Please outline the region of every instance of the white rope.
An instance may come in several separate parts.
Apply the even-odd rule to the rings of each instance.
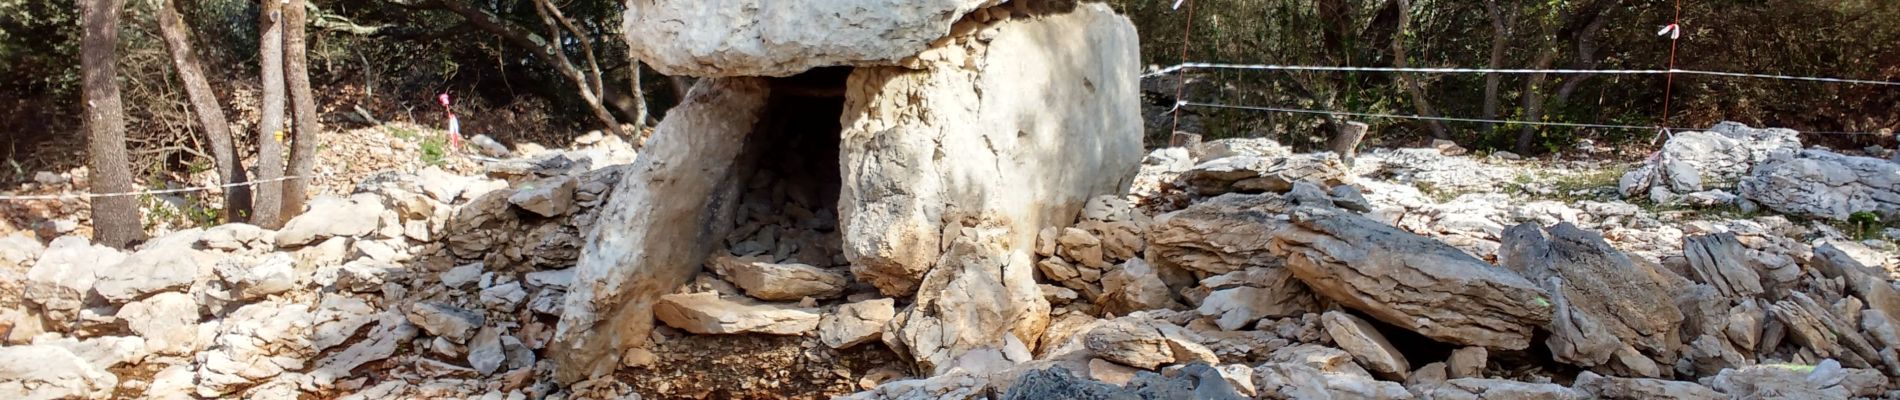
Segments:
[[[1584,128],[1636,130],[1658,130],[1658,126],[1651,126],[1549,122],[1443,117],[1435,117],[1415,115],[1366,113],[1270,107],[1230,105],[1181,101],[1176,107],[1200,107],[1307,114],[1342,115],[1366,118],[1410,119],[1455,122],[1493,123]],[[1801,132],[1812,134],[1860,135],[1873,134],[1865,132]],[[1665,127],[1670,131],[1695,131],[1700,129],[1687,128]]]
[[[1512,74],[1604,74],[1647,75],[1680,74],[1804,81],[1890,86],[1900,86],[1900,82],[1834,78],[1724,72],[1681,69],[1649,70],[1621,70],[1615,69],[1601,70],[1565,69],[1486,69],[1464,68],[1406,68],[1372,67],[1310,66],[1255,64],[1186,63],[1151,72],[1140,77],[1145,78],[1173,73],[1189,69],[1225,69],[1334,72],[1383,72],[1406,73],[1470,73],[1487,74],[1491,73]]]
[[[253,186],[268,183],[300,179],[306,178],[301,176],[290,176],[280,178],[210,186],[120,193],[71,193],[52,195],[30,195],[18,196],[0,195],[0,201],[62,200],[71,199],[84,199],[133,196],[182,193],[204,191],[244,186]]]

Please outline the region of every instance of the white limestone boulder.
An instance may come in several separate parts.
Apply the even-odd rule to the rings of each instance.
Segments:
[[[816,67],[846,65],[895,65],[926,50],[933,42],[950,34],[953,22],[971,12],[1005,0],[661,0],[627,2],[622,28],[634,57],[666,75],[683,75],[703,77],[790,76]]]

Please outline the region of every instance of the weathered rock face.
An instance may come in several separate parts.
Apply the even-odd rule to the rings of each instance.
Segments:
[[[796,301],[806,297],[821,298],[831,298],[839,295],[848,283],[848,278],[839,273],[808,265],[795,263],[779,264],[752,261],[726,256],[720,256],[711,261],[714,271],[742,289],[749,295],[762,300],[775,301]]]
[[[1183,173],[1180,177],[1183,186],[1191,188],[1198,195],[1211,196],[1227,193],[1282,193],[1292,189],[1294,183],[1303,182],[1329,187],[1351,182],[1349,170],[1336,154],[1329,153],[1315,153],[1269,158],[1259,156],[1241,155],[1207,161]]]
[[[1409,362],[1388,340],[1369,323],[1355,316],[1343,312],[1331,311],[1322,315],[1322,321],[1328,334],[1338,345],[1352,354],[1355,360],[1372,371],[1393,376],[1403,377],[1411,371]]]
[[[1796,153],[1776,153],[1757,165],[1752,174],[1742,180],[1740,190],[1742,196],[1767,208],[1790,214],[1845,220],[1857,212],[1873,212],[1889,216],[1900,215],[1900,163],[1875,158],[1847,156],[1820,150],[1806,150]]]
[[[576,269],[574,281],[588,283],[570,286],[552,348],[561,380],[572,382],[613,370],[619,350],[644,344],[652,325],[651,307],[655,299],[685,283],[699,269],[724,225],[729,215],[714,204],[731,204],[737,188],[728,184],[741,148],[764,106],[769,90],[765,82],[757,79],[718,79],[701,81],[655,131],[644,154],[628,170],[598,218]]]
[[[121,263],[127,256],[115,249],[100,245],[93,245],[83,238],[74,236],[66,236],[54,240],[37,262],[27,271],[24,298],[39,305],[54,320],[73,320],[73,314],[86,305],[87,297],[102,274],[111,266]]]
[[[1451,246],[1335,209],[1301,206],[1289,210],[1290,221],[1274,232],[1270,250],[1287,258],[1288,268],[1318,294],[1380,320],[1447,343],[1506,349],[1527,349],[1533,329],[1549,323],[1552,311],[1548,294],[1519,275],[1474,258]],[[1263,201],[1241,197],[1233,201]]]
[[[843,187],[839,205],[845,252],[857,277],[894,296],[911,294],[941,252],[945,227],[969,220],[1007,228],[1011,264],[1030,265],[1036,235],[1045,227],[1070,224],[1090,197],[1125,190],[1141,159],[1140,124],[1137,108],[1137,37],[1130,21],[1100,4],[1085,4],[1068,13],[997,21],[925,52],[921,69],[886,67],[856,69],[848,79],[841,156]],[[823,26],[800,20],[799,25]]]
[[[723,299],[715,292],[702,292],[690,294],[662,296],[653,308],[655,316],[668,325],[698,334],[720,334],[759,333],[783,335],[795,335],[810,331],[818,326],[820,316],[815,310],[768,304],[753,304],[746,302]]]
[[[1268,250],[1271,232],[1279,225],[1275,216],[1265,210],[1250,209],[1247,202],[1208,201],[1182,210],[1157,217],[1149,235],[1149,255],[1160,266],[1218,274],[1240,271],[1249,267],[1276,267],[1284,264],[1281,258]]]
[[[67,398],[100,399],[111,398],[118,381],[117,377],[101,366],[93,365],[63,347],[46,345],[0,347],[0,397],[15,399],[58,399]]]
[[[846,65],[862,66],[895,65],[926,50],[935,41],[950,34],[952,23],[970,12],[1000,3],[1004,0],[885,0],[859,1],[659,0],[628,2],[622,27],[634,56],[664,74],[705,77],[790,76],[816,67]]]
[[[381,200],[372,195],[359,195],[348,198],[322,197],[311,200],[306,211],[302,214],[290,220],[275,236],[276,246],[292,248],[310,244],[332,237],[351,237],[371,234],[377,229],[380,217],[385,211]]]
[[[941,374],[956,366],[976,370],[1006,367],[1010,364],[1029,360],[1030,351],[1049,324],[1050,307],[1033,278],[1033,266],[1011,255],[1006,249],[1010,234],[1002,229],[961,228],[957,237],[919,289],[916,303],[897,315],[886,328],[883,340],[895,350],[912,357],[923,370]]]
[[[850,347],[879,340],[885,324],[895,317],[894,301],[890,299],[874,299],[840,306],[835,312],[824,315],[820,321],[819,330],[820,339],[829,347],[839,349]]]
[[[1686,194],[1709,188],[1727,188],[1749,173],[1752,166],[1768,158],[1775,152],[1799,150],[1800,145],[1798,132],[1786,129],[1754,129],[1738,123],[1724,122],[1704,132],[1676,132],[1663,146],[1658,156],[1642,166],[1626,173],[1619,182],[1619,191],[1627,197],[1652,196],[1652,192],[1660,189],[1665,200],[1677,194]]]
[[[1549,328],[1553,335],[1547,342],[1556,360],[1582,366],[1608,366],[1626,374],[1659,378],[1661,370],[1656,365],[1673,363],[1678,329],[1684,318],[1673,302],[1674,294],[1661,281],[1660,275],[1668,272],[1653,270],[1637,264],[1605,242],[1600,235],[1582,230],[1567,222],[1543,229],[1532,222],[1505,230],[1500,255],[1505,266],[1542,285],[1551,295],[1555,315]]]

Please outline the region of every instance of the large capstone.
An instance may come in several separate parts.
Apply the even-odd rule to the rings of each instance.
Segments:
[[[633,55],[663,74],[706,77],[789,76],[818,67],[895,65],[930,48],[936,40],[951,35],[953,22],[974,11],[1004,2],[998,0],[643,0],[626,2],[623,29]],[[990,12],[983,9],[985,20]]]

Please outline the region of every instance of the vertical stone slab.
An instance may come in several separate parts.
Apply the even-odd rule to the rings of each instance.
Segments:
[[[560,381],[571,382],[611,372],[618,365],[618,355],[625,349],[644,345],[654,322],[651,307],[657,298],[687,282],[698,270],[729,222],[731,205],[735,200],[741,153],[755,125],[766,107],[769,90],[766,80],[756,78],[702,79],[680,105],[670,111],[646,147],[614,190],[588,237],[551,347]]]
[[[848,81],[841,144],[842,191],[839,206],[845,253],[855,276],[891,296],[917,295],[915,303],[887,327],[885,341],[932,373],[952,368],[995,368],[1026,360],[1048,324],[1049,306],[1033,283],[1035,238],[1042,228],[1072,224],[1088,198],[1126,191],[1141,158],[1137,39],[1132,23],[1101,4],[1086,4],[1067,10],[1038,12],[982,23],[964,20],[951,30],[957,33],[916,57],[921,69],[882,67],[856,69]]]
[[[909,295],[943,252],[945,231],[971,220],[1006,228],[1012,261],[1030,264],[1035,236],[1043,227],[1072,223],[1087,198],[1125,191],[1141,158],[1138,94],[1138,39],[1132,23],[1101,4],[1086,4],[1062,14],[1014,17],[982,24],[962,21],[951,32],[961,32],[917,56],[922,68],[861,67],[849,78],[843,125],[841,160],[844,187],[839,205],[847,258],[852,262],[854,274],[891,296]]]

